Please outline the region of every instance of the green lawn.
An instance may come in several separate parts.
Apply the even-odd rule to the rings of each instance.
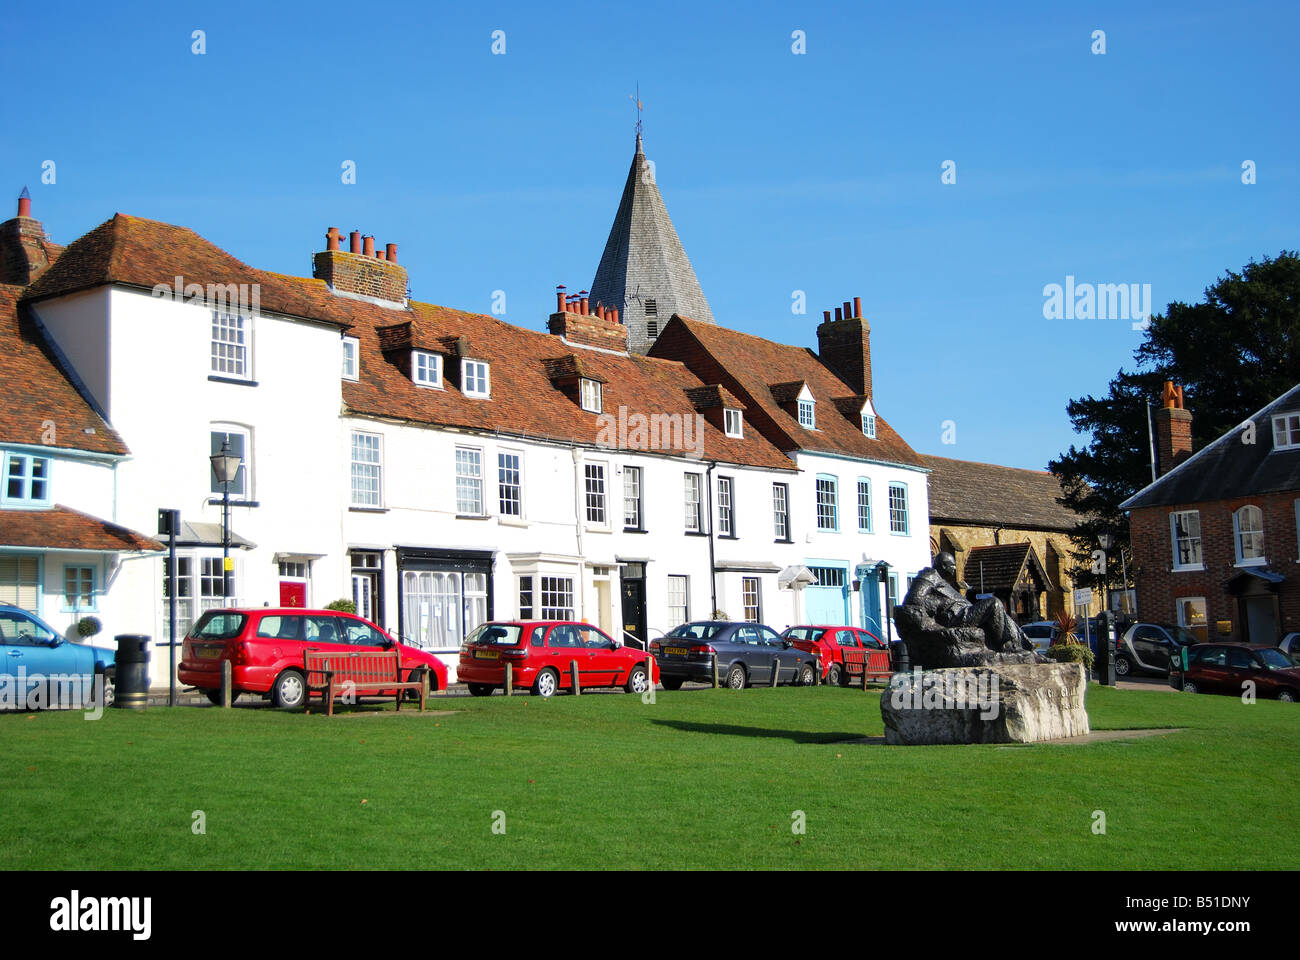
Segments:
[[[1290,841],[1300,730],[1300,705],[1092,687],[1087,700],[1094,729],[1186,728],[1166,735],[1081,745],[899,747],[843,741],[882,734],[878,692],[824,688],[659,692],[653,705],[636,696],[435,698],[433,708],[458,711],[441,717],[368,708],[330,718],[259,709],[153,708],[140,714],[113,710],[91,723],[78,712],[0,715],[0,865],[9,869],[411,867],[454,868],[1060,868],[1223,869],[1300,867],[1300,847]],[[1093,834],[1093,811],[1105,811],[1106,835]],[[805,812],[806,834],[792,834],[793,811]],[[191,830],[198,809],[206,816],[206,834]],[[493,833],[494,812],[504,812],[505,833]]]

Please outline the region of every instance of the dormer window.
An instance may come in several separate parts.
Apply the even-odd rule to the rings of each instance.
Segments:
[[[426,351],[412,350],[411,374],[413,382],[419,385],[442,389],[441,355]]]
[[[875,439],[876,435],[876,417],[872,405],[868,399],[861,410],[861,425],[864,436]]]
[[[484,361],[462,359],[462,391],[466,396],[486,398],[490,396],[489,364]]]
[[[724,432],[727,437],[738,438],[743,438],[743,419],[741,410],[729,408],[724,408]]]
[[[800,398],[798,401],[798,421],[800,425],[808,429],[815,429],[815,402],[811,399],[806,399]]]
[[[342,337],[342,378],[348,380],[356,382],[359,378],[359,340],[354,337]]]
[[[603,408],[602,385],[599,381],[581,377],[580,384],[580,403],[583,410],[596,413],[601,413]]]
[[[1274,441],[1274,449],[1291,449],[1300,447],[1300,413],[1290,413],[1273,417]]]

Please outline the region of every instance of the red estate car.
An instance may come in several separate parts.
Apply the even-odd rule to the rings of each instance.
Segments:
[[[400,643],[364,618],[343,612],[297,608],[214,609],[203,614],[184,639],[178,677],[180,683],[198,688],[214,703],[220,703],[221,663],[228,659],[232,665],[232,697],[247,691],[269,697],[277,707],[294,708],[305,703],[306,690],[303,672],[304,651],[344,652],[389,650],[396,646],[401,652],[401,665],[409,681],[420,682],[422,670],[428,673],[430,692],[447,688],[446,666],[432,654]]]
[[[866,675],[873,677],[887,677],[891,671],[890,652],[886,644],[869,631],[862,628],[839,625],[802,625],[787,628],[781,636],[792,641],[795,648],[814,654],[820,662],[823,682],[830,685],[848,686],[850,675],[859,676],[858,668],[850,671],[845,664],[844,655],[845,650],[862,651],[862,657],[866,664]]]
[[[465,682],[473,696],[489,696],[496,687],[505,687],[505,663],[512,664],[512,684],[521,688],[530,688],[535,695],[548,698],[561,689],[572,688],[570,664],[578,662],[580,687],[621,686],[629,693],[646,693],[659,679],[659,670],[654,658],[643,652],[623,646],[590,624],[564,621],[485,622],[472,632],[461,647],[457,680]],[[646,662],[648,658],[654,675],[647,677]]]
[[[1241,696],[1247,681],[1253,682],[1260,698],[1271,697],[1288,702],[1300,701],[1300,668],[1289,656],[1273,646],[1220,642],[1193,645],[1187,649],[1187,669],[1183,669],[1179,658],[1172,660],[1169,682],[1174,688],[1193,693],[1215,693]]]

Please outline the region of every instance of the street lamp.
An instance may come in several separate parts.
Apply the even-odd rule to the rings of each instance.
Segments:
[[[223,438],[220,451],[210,457],[212,468],[217,479],[223,486],[223,599],[228,599],[231,593],[231,562],[229,556],[230,540],[229,501],[229,486],[236,479],[241,463],[241,458],[231,452],[228,436]]]
[[[1097,535],[1098,544],[1103,554],[1102,558],[1103,596],[1103,610],[1109,610],[1108,593],[1108,584],[1109,580],[1108,569],[1108,553],[1114,542],[1113,536],[1107,532],[1102,532]]]

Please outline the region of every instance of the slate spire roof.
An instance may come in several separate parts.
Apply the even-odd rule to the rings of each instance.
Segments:
[[[590,293],[591,302],[620,309],[622,320],[628,327],[630,351],[644,354],[654,341],[648,322],[660,331],[675,313],[699,321],[714,323],[711,310],[667,211],[638,133],[635,152],[622,196]]]

